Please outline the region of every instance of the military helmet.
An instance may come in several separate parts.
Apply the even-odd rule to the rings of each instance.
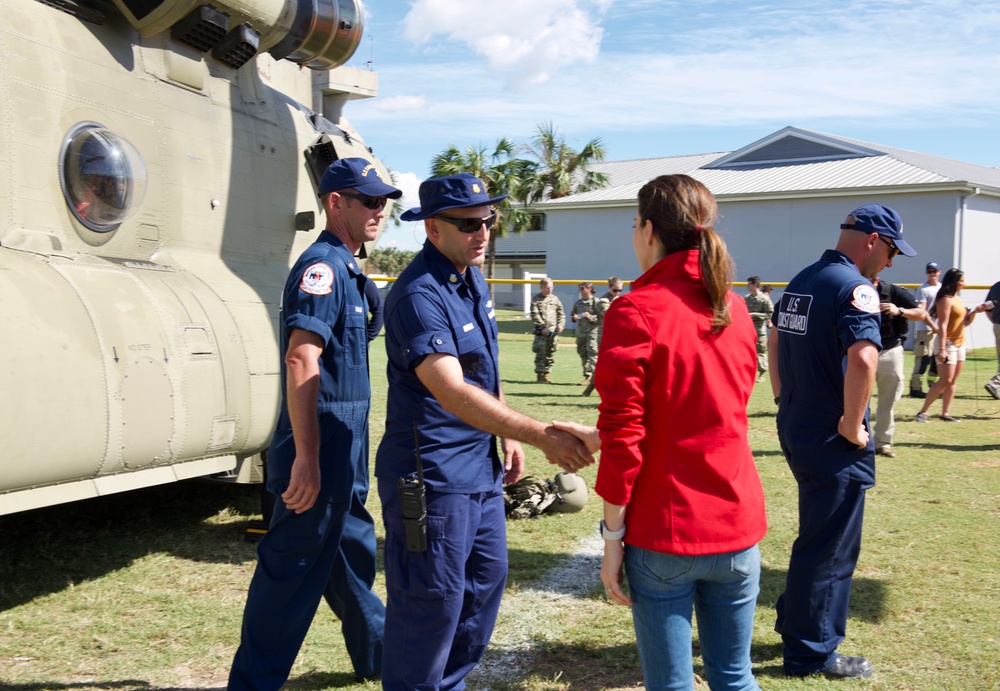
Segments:
[[[553,483],[557,498],[547,510],[558,513],[574,513],[580,511],[585,507],[588,497],[587,487],[582,477],[573,473],[561,472],[555,475]]]

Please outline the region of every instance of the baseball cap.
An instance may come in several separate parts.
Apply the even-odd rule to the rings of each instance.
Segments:
[[[466,173],[427,179],[419,187],[420,206],[412,208],[401,214],[400,219],[404,221],[414,221],[428,218],[448,209],[465,208],[491,205],[506,198],[507,194],[489,197],[484,183],[476,176]]]
[[[387,184],[383,181],[381,175],[373,163],[363,158],[355,157],[339,159],[328,166],[319,183],[318,194],[322,196],[332,191],[348,189],[353,189],[363,194],[375,197],[388,197],[395,200],[402,196],[402,190]]]
[[[890,238],[903,255],[912,257],[918,254],[903,238],[903,226],[902,219],[896,211],[886,206],[879,204],[869,204],[858,208],[851,212],[850,216],[854,218],[854,222],[841,224],[841,229],[850,229],[870,233],[876,233],[883,237]]]
[[[936,271],[940,271],[939,266],[936,262],[928,262],[925,268],[925,272]]]

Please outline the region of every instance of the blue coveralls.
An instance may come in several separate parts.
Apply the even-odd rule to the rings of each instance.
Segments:
[[[363,292],[363,278],[350,251],[332,234],[325,230],[293,266],[283,292],[281,323],[281,352],[286,353],[291,332],[298,328],[320,335],[325,343],[320,360],[319,414],[321,488],[315,506],[299,515],[287,509],[280,496],[287,488],[296,452],[286,400],[286,370],[283,357],[281,366],[282,406],[268,456],[268,490],[278,496],[270,526],[258,545],[259,561],[250,587],[244,614],[241,642],[230,673],[229,690],[277,690],[284,684],[323,596],[341,623],[347,649],[357,676],[368,677],[380,670],[385,608],[372,589],[375,576],[376,540],[373,521],[365,506],[369,485],[367,445],[370,388],[367,357],[366,304]]]
[[[376,471],[386,533],[384,558],[387,588],[386,633],[382,677],[384,690],[465,689],[464,677],[480,660],[492,634],[506,580],[507,556],[501,465],[494,437],[467,424],[445,411],[413,371],[427,354],[444,353],[458,358],[466,381],[498,397],[499,393],[497,319],[480,269],[471,266],[462,274],[428,241],[389,291],[385,311],[389,385],[386,430],[377,454]],[[421,554],[406,551],[397,481],[416,472],[413,424],[418,426],[420,451],[427,493],[427,550]]]
[[[873,439],[861,450],[838,433],[838,422],[844,411],[844,386],[848,348],[857,341],[866,340],[881,348],[878,293],[850,259],[836,250],[826,250],[820,261],[803,270],[788,284],[772,320],[779,333],[778,358],[782,394],[776,420],[781,447],[799,488],[799,534],[793,545],[784,593],[778,598],[776,631],[783,635],[785,672],[796,675],[818,672],[836,657],[836,648],[845,636],[852,577],[860,551],[865,491],[875,483],[875,459]],[[871,435],[868,410],[864,422]]]

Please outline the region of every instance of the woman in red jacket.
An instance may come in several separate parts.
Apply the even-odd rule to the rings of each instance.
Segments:
[[[713,227],[718,209],[707,187],[686,175],[668,175],[649,182],[640,191],[632,241],[643,275],[632,283],[632,291],[616,300],[608,311],[594,382],[602,400],[598,425],[601,456],[595,490],[604,500],[602,579],[607,597],[616,604],[631,605],[646,689],[693,689],[691,609],[696,613],[707,682],[711,689],[758,689],[751,672],[750,645],[759,584],[760,556],[757,545],[767,531],[763,492],[747,439],[747,405],[757,370],[756,333],[744,301],[729,289],[734,274],[732,258]],[[622,568],[628,578],[628,595],[623,588]]]

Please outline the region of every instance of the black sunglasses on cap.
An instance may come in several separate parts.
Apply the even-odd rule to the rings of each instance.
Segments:
[[[474,233],[478,231],[482,225],[485,225],[487,230],[492,230],[496,223],[498,213],[494,212],[487,217],[483,218],[454,218],[442,215],[435,215],[433,218],[443,221],[456,227],[460,232],[468,234]]]
[[[388,196],[371,196],[361,193],[343,191],[339,193],[342,196],[351,198],[360,201],[362,205],[371,210],[383,209],[387,202]]]

